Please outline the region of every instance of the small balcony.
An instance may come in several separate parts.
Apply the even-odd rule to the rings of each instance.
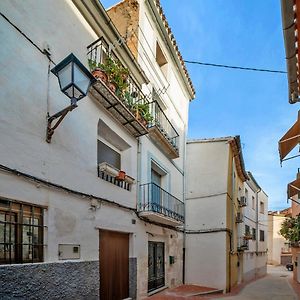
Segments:
[[[150,107],[151,121],[148,123],[149,135],[157,146],[165,153],[169,158],[174,159],[179,157],[179,149],[178,145],[179,141],[179,136],[176,130],[169,120],[164,112],[161,108],[157,101],[150,102]]]
[[[140,185],[140,200],[138,206],[139,216],[146,218],[151,221],[158,223],[174,226],[178,226],[183,224],[184,220],[184,203],[154,183],[148,183]]]
[[[236,216],[236,223],[243,223],[244,221],[244,217],[242,213],[238,212]]]
[[[101,37],[87,47],[88,51],[88,60],[91,72],[97,80],[90,89],[90,93],[96,101],[102,105],[112,116],[116,120],[124,126],[134,137],[138,137],[148,133],[148,120],[139,113],[142,109],[142,112],[149,110],[149,102],[141,91],[138,85],[130,73],[129,69],[122,65],[120,61],[114,53],[109,47],[108,43]]]
[[[240,239],[239,244],[237,248],[237,249],[239,252],[247,250],[249,250],[249,240],[245,240],[244,238],[242,239]]]
[[[247,198],[245,196],[241,196],[239,202],[239,206],[242,207],[246,207],[247,205]]]

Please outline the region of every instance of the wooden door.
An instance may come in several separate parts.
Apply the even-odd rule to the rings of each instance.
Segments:
[[[110,231],[104,231],[100,230],[100,248],[99,252],[100,272],[100,300],[119,300],[124,299],[129,297],[129,234]]]

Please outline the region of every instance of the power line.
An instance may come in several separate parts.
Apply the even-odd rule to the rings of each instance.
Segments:
[[[258,68],[254,68],[237,66],[223,65],[224,64],[207,63],[198,61],[194,61],[184,60],[185,63],[191,64],[195,64],[207,66],[223,68],[236,69],[240,70],[253,71],[260,72],[277,73],[284,74],[288,73],[286,71],[276,70],[264,69]]]

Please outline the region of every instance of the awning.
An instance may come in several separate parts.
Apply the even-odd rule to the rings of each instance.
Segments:
[[[283,161],[284,159],[291,150],[299,143],[300,143],[300,119],[299,114],[300,116],[300,110],[298,113],[298,119],[296,122],[288,131],[279,141],[279,150],[280,160]]]
[[[299,178],[294,181],[288,184],[287,188],[288,198],[289,199],[294,196],[298,194],[299,192],[300,194],[300,178]]]

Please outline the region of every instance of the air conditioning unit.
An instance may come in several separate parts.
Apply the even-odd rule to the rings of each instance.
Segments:
[[[243,221],[243,214],[239,212],[238,211],[236,218],[236,223],[242,223]]]
[[[247,198],[245,196],[241,196],[240,199],[239,203],[240,207],[244,207],[247,206]]]

